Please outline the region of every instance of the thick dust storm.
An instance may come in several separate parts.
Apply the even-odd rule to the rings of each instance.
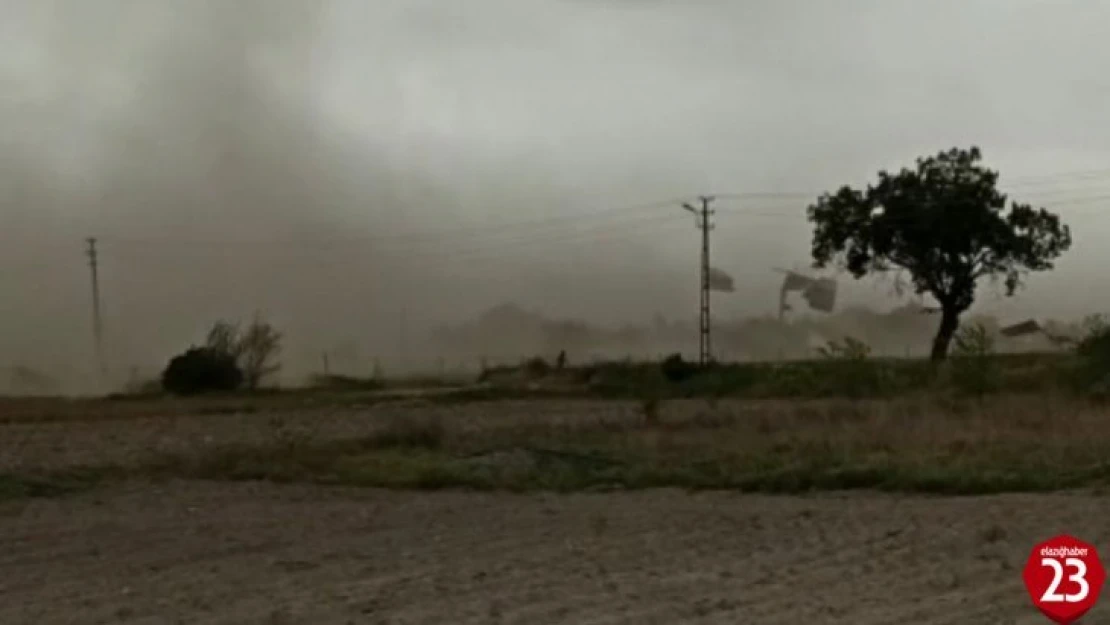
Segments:
[[[325,352],[354,373],[368,373],[375,362],[389,369],[470,365],[478,352],[507,358],[557,346],[489,332],[482,346],[452,350],[435,342],[439,325],[465,323],[504,303],[617,332],[634,324],[649,338],[611,341],[613,348],[581,347],[579,357],[596,352],[651,354],[681,348],[684,332],[653,340],[650,328],[696,319],[698,236],[680,201],[721,191],[714,241],[714,262],[736,278],[737,292],[718,296],[714,315],[726,319],[775,313],[780,267],[803,268],[809,257],[804,207],[818,192],[955,142],[980,141],[1019,176],[1090,168],[1106,157],[1110,137],[1090,130],[1087,108],[1066,114],[1075,133],[1039,117],[1034,101],[998,115],[1010,83],[991,95],[976,90],[951,55],[930,59],[923,81],[974,92],[961,112],[921,113],[921,96],[892,83],[898,63],[920,62],[930,46],[925,35],[906,41],[907,15],[863,1],[834,15],[708,3],[681,10],[652,2],[482,2],[465,9],[426,2],[103,0],[0,0],[0,72],[8,95],[0,100],[0,189],[0,366],[49,373],[74,390],[90,389],[94,361],[86,237],[97,237],[105,353],[113,385],[137,371],[149,376],[220,318],[244,319],[260,311],[286,333],[284,381],[317,369]],[[825,29],[858,23],[863,15],[874,48],[901,41],[884,53],[818,45],[843,39]],[[841,302],[890,308],[903,304],[882,285],[843,284]],[[1099,178],[1049,178],[1059,199],[1094,197]],[[998,51],[1021,46],[1021,25],[987,33]],[[1071,40],[1083,41],[1091,16],[1066,18]],[[856,88],[888,79],[875,101]],[[996,53],[982,60],[990,72],[1007,66]],[[1066,300],[1042,283],[1041,302]],[[939,29],[948,7],[931,10]],[[890,138],[913,123],[900,144]],[[1030,64],[1034,80],[1051,80]]]

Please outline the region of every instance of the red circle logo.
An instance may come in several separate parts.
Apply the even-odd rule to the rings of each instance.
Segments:
[[[1024,583],[1035,606],[1050,619],[1059,625],[1072,625],[1097,603],[1106,575],[1096,549],[1091,545],[1070,535],[1061,535],[1038,544],[1033,549],[1023,571]]]

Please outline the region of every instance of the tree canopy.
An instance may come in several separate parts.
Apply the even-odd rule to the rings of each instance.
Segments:
[[[973,146],[967,150],[956,148],[917,160],[915,169],[904,168],[897,173],[879,172],[877,183],[861,190],[845,186],[834,193],[822,195],[806,212],[814,227],[812,250],[815,268],[837,263],[858,279],[869,274],[899,269],[907,271],[917,294],[929,293],[941,307],[941,322],[932,349],[932,359],[945,359],[951,338],[959,327],[959,316],[973,304],[979,279],[1002,280],[1007,297],[1013,294],[1028,273],[1053,269],[1053,261],[1071,246],[1070,230],[1056,215],[1044,209],[1009,201],[997,188],[999,174],[980,165],[982,151]]]

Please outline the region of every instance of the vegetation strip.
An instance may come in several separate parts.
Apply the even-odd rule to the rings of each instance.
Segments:
[[[408,489],[455,488],[520,491],[560,491],[657,488],[722,489],[750,492],[793,494],[826,490],[870,489],[895,492],[969,495],[1014,492],[1039,492],[1106,485],[1110,478],[1110,462],[1071,458],[1065,451],[1049,459],[1025,458],[1015,449],[985,449],[966,457],[957,452],[928,458],[916,453],[850,453],[801,444],[743,457],[717,453],[700,460],[654,454],[647,448],[619,451],[618,438],[634,432],[614,433],[590,448],[583,442],[562,447],[509,444],[466,454],[457,442],[448,441],[434,428],[389,431],[373,438],[325,443],[296,443],[261,445],[231,445],[200,453],[169,455],[132,467],[86,467],[54,472],[0,474],[0,500],[61,496],[81,492],[105,483],[131,479],[257,480]],[[651,434],[652,428],[644,428],[638,434]]]

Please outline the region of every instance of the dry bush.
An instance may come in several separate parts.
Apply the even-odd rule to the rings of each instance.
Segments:
[[[222,321],[216,322],[207,334],[206,347],[218,353],[225,354],[232,357],[243,373],[243,385],[249,389],[257,389],[265,378],[280,370],[280,364],[275,361],[281,351],[282,334],[271,324],[256,314],[249,325],[244,329],[240,328],[239,324]]]
[[[995,341],[993,335],[986,325],[976,322],[961,327],[954,337],[951,356],[949,363],[950,382],[954,388],[963,393],[981,396],[987,393],[998,390],[1001,382],[1001,369],[995,355]]]
[[[249,389],[257,389],[265,378],[269,377],[278,372],[282,366],[275,359],[280,355],[281,349],[282,334],[278,331],[268,322],[264,321],[257,315],[243,332],[239,338],[238,350],[241,367],[244,373],[244,384]]]
[[[1076,351],[1079,360],[1073,378],[1075,385],[1085,392],[1099,399],[1110,398],[1110,326],[1102,316],[1095,315],[1087,318],[1084,323],[1085,334],[1077,344]]]
[[[526,360],[521,367],[527,377],[532,379],[545,377],[550,373],[551,367],[543,357],[539,356],[535,356]]]

